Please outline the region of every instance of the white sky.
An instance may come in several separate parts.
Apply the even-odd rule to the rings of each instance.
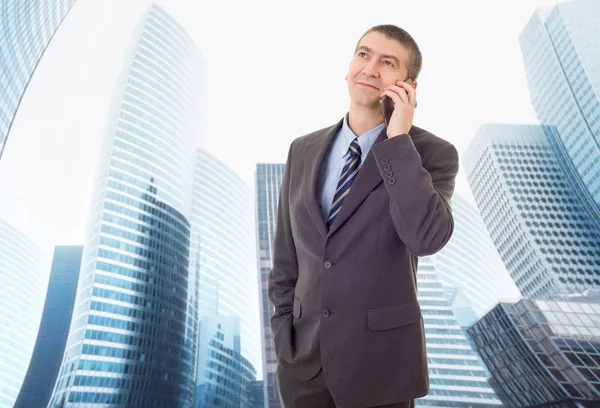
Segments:
[[[206,3],[192,0],[164,0],[158,2],[184,25],[196,42],[206,62],[208,90],[204,147],[237,172],[252,187],[256,162],[284,162],[290,142],[297,137],[335,123],[346,113],[349,99],[344,77],[357,39],[372,25],[392,23],[405,28],[419,43],[424,61],[417,91],[418,103],[414,123],[453,143],[462,153],[482,123],[537,123],[529,97],[518,37],[536,9],[555,4],[558,0],[512,0],[328,1],[235,1]],[[112,91],[132,29],[149,0],[78,0],[41,62],[20,107],[0,165],[0,216],[28,235],[50,254],[54,245],[83,243],[95,166]],[[462,169],[457,181],[456,192],[473,201]]]

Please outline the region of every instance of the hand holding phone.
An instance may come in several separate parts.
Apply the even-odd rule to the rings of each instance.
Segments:
[[[392,99],[388,96],[384,96],[380,101],[381,110],[385,121],[387,127],[388,125],[394,110],[394,103]],[[404,82],[412,86],[412,79],[409,78]],[[415,100],[415,108],[418,106]]]

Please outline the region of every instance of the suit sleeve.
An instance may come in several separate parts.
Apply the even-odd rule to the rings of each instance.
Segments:
[[[390,212],[395,228],[409,251],[418,256],[426,256],[434,254],[443,248],[452,236],[454,225],[451,208],[451,199],[455,186],[455,179],[459,169],[458,151],[451,143],[444,144],[427,158],[426,168],[423,167],[421,157],[409,135],[404,134],[383,141],[372,148],[378,167],[390,196]]]
[[[279,195],[277,215],[273,245],[273,262],[268,281],[268,292],[270,300],[274,306],[275,310],[270,320],[272,332],[276,333],[281,323],[293,310],[293,300],[298,274],[298,265],[296,249],[291,230],[289,198],[290,185],[291,179],[293,142],[289,150]]]

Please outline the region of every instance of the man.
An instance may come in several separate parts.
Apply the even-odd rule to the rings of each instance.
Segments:
[[[450,205],[458,169],[458,153],[452,144],[412,124],[416,97],[417,78],[421,68],[421,54],[413,38],[403,30],[393,25],[371,27],[359,41],[346,78],[351,101],[348,114],[335,125],[298,138],[290,146],[280,193],[273,254],[273,267],[269,279],[269,296],[275,308],[271,321],[278,364],[277,375],[280,395],[285,408],[320,408],[413,407],[415,398],[424,396],[430,391],[423,321],[417,297],[417,257],[434,254],[444,247],[452,235],[454,225]],[[394,109],[387,128],[378,103],[385,95],[394,101]]]

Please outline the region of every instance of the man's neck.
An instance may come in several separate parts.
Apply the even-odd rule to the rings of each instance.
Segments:
[[[375,107],[359,106],[351,104],[349,110],[348,125],[355,135],[359,137],[383,122],[384,119],[378,106]]]

